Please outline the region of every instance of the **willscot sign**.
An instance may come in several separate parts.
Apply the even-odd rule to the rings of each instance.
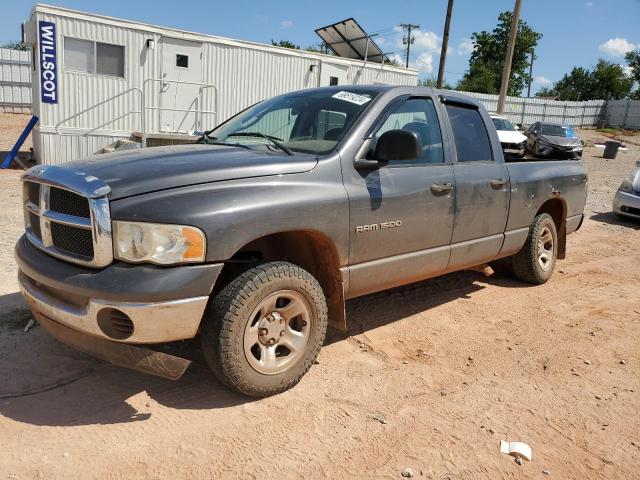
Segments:
[[[40,76],[41,98],[42,102],[53,104],[58,104],[57,77],[57,49],[56,30],[55,23],[46,21],[39,21],[38,35],[39,37],[39,58],[41,75]]]

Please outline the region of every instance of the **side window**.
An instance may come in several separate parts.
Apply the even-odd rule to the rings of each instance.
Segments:
[[[399,129],[413,132],[417,134],[422,143],[422,156],[415,160],[402,160],[389,162],[391,165],[406,164],[437,164],[444,163],[441,132],[434,104],[430,98],[410,98],[391,112],[375,134],[376,139],[389,130]]]
[[[448,104],[450,105],[445,105],[452,126],[455,142],[458,160],[459,162],[480,161],[492,161],[493,157],[488,134],[483,119],[477,109]]]

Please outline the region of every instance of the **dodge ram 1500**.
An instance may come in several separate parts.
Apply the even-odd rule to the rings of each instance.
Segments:
[[[459,94],[418,87],[342,86],[292,92],[258,103],[205,133],[197,144],[153,148],[100,155],[62,165],[39,165],[23,174],[25,233],[15,248],[21,289],[37,321],[58,339],[114,363],[175,379],[180,377],[189,361],[143,346],[199,337],[206,362],[218,379],[235,390],[251,396],[267,396],[293,387],[313,364],[324,341],[327,325],[346,331],[345,300],[500,259],[510,259],[516,278],[536,285],[546,282],[565,253],[566,236],[581,227],[588,180],[581,160],[505,162],[493,122],[479,101]]]

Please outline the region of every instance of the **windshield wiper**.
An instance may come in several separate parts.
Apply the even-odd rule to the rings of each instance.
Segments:
[[[211,145],[232,146],[239,147],[251,150],[254,150],[250,146],[238,143],[232,143],[220,141],[215,137],[209,137],[206,133],[195,143]]]
[[[239,136],[244,137],[255,137],[264,138],[272,142],[275,146],[291,156],[295,155],[292,150],[285,146],[280,138],[258,132],[238,132],[228,135],[227,137]]]

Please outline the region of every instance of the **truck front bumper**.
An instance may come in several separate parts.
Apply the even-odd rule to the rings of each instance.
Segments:
[[[160,343],[191,338],[196,335],[213,286],[222,268],[222,264],[211,264],[165,268],[148,265],[130,265],[117,262],[99,271],[67,263],[49,256],[31,245],[23,236],[16,246],[15,254],[19,269],[19,280],[20,288],[36,319],[51,321],[82,333],[120,343]]]

